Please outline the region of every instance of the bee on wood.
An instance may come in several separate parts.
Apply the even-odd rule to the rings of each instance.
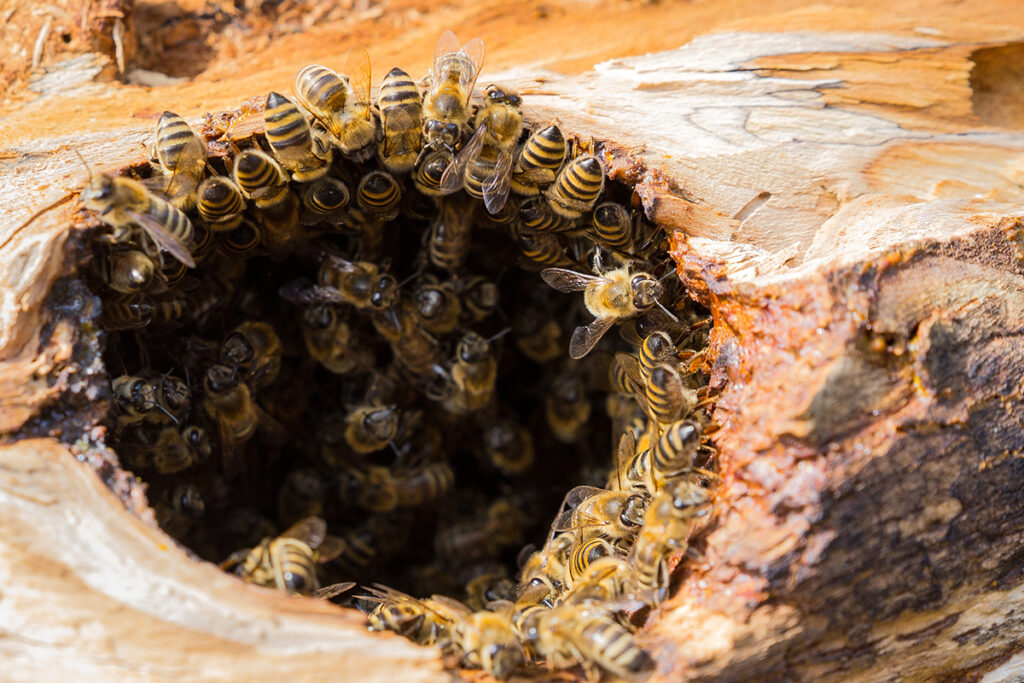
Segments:
[[[265,132],[266,138],[278,161],[292,176],[293,180],[304,183],[319,179],[329,171],[333,153],[329,146],[323,151],[324,157],[317,156],[312,132],[309,123],[297,106],[279,93],[272,92],[267,95],[264,112]]]
[[[389,172],[398,174],[410,172],[414,167],[422,146],[423,107],[421,93],[408,73],[395,66],[385,77],[379,90],[377,104],[381,119],[382,135],[377,149],[380,162]]]
[[[233,177],[236,184],[246,198],[253,200],[257,208],[266,209],[285,201],[288,194],[288,176],[279,163],[266,152],[253,148],[241,151],[235,158],[233,164]]]
[[[235,182],[229,178],[218,176],[212,176],[201,183],[198,189],[197,210],[202,221],[208,230],[212,232],[221,232],[231,230],[238,227],[242,220],[242,214],[246,207],[245,201],[241,190]]]
[[[484,45],[480,39],[474,39],[459,47],[458,39],[452,32],[446,31],[440,37],[435,47],[433,63],[428,77],[429,83],[423,102],[423,136],[425,141],[423,152],[441,149],[453,155],[466,131],[471,117],[470,99],[484,59]]]
[[[205,141],[193,131],[181,116],[165,110],[158,121],[155,132],[155,141],[150,149],[152,158],[157,160],[160,168],[168,179],[166,183],[161,182],[157,188],[169,197],[174,206],[186,212],[195,206],[197,189],[202,179],[208,157],[208,150]]]
[[[543,187],[548,186],[554,182],[558,171],[564,161],[567,149],[566,140],[557,125],[551,125],[533,132],[527,139],[520,150],[512,172],[511,185],[512,191],[526,197],[538,195]]]

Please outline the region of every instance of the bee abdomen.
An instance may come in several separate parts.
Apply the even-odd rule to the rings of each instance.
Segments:
[[[241,214],[245,209],[245,201],[239,188],[234,182],[227,178],[215,176],[203,181],[199,188],[197,206],[199,215],[208,226],[211,231],[216,232],[234,229],[241,222]]]
[[[272,148],[277,152],[297,147],[308,149],[311,145],[311,136],[309,123],[297,107],[283,96],[275,92],[271,92],[267,97],[264,115],[266,137]]]
[[[194,140],[198,142],[195,134],[185,121],[180,116],[166,110],[161,116],[157,126],[156,147],[158,158],[167,171],[173,171],[184,147]]]
[[[276,161],[263,152],[253,149],[248,149],[239,154],[235,160],[234,169],[234,180],[243,193],[254,200],[258,208],[267,208],[283,200],[287,189],[287,180],[282,170]]]
[[[532,134],[527,140],[523,147],[519,157],[518,170],[523,171],[529,171],[537,169],[556,170],[560,167],[564,159],[566,151],[566,145],[564,137],[558,127],[553,125]]]
[[[401,198],[401,192],[400,187],[394,177],[383,171],[374,171],[364,176],[359,185],[357,192],[357,201],[361,207],[375,214],[388,214],[396,208]]]
[[[604,171],[597,157],[587,155],[576,158],[565,167],[558,176],[554,184],[546,193],[553,211],[568,218],[577,218],[592,206],[602,191],[604,184]]]
[[[583,638],[593,643],[597,660],[615,672],[638,672],[650,667],[652,663],[648,654],[638,646],[633,635],[625,628],[609,618],[597,618],[588,623],[582,630]]]
[[[520,207],[519,216],[520,225],[527,230],[539,233],[551,233],[568,231],[575,227],[575,222],[552,211],[547,201],[539,197],[532,197],[522,202]]]
[[[344,108],[347,98],[347,89],[343,80],[332,70],[323,66],[314,64],[307,66],[300,70],[296,77],[295,84],[295,89],[312,109],[317,109],[314,114],[339,112]]]
[[[683,406],[684,396],[684,389],[681,379],[676,371],[667,365],[659,365],[650,372],[646,389],[646,397],[656,420],[662,424],[668,424],[679,418]]]
[[[702,435],[702,431],[699,424],[690,420],[681,420],[669,426],[653,448],[653,464],[661,472],[672,473],[692,466],[692,459],[697,453]]]
[[[218,247],[227,255],[241,257],[246,257],[252,254],[260,245],[262,236],[259,228],[250,222],[247,222],[230,231],[223,233]]]
[[[632,235],[632,226],[628,212],[622,205],[614,202],[607,202],[599,205],[594,210],[592,220],[592,233],[594,237],[611,247],[620,249],[629,245]]]
[[[192,223],[185,213],[168,202],[151,196],[150,213],[155,220],[163,225],[167,231],[184,243],[191,249],[192,245],[193,231]]]

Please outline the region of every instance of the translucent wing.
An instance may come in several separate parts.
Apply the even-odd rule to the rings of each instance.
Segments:
[[[175,166],[170,177],[162,190],[172,198],[195,191],[198,185],[208,158],[208,152],[206,144],[197,136],[193,132],[193,135],[181,150]]]
[[[283,538],[293,538],[304,542],[313,549],[318,548],[323,542],[326,535],[326,522],[320,517],[312,516],[300,520],[284,531],[280,536]]]
[[[561,511],[552,524],[552,532],[549,538],[554,537],[554,532],[563,531],[572,527],[572,519],[575,512],[575,508],[583,501],[595,495],[605,492],[605,489],[589,486],[577,486],[570,490],[564,498],[560,509]]]
[[[349,78],[349,82],[355,97],[355,102],[366,104],[371,102],[370,94],[371,82],[371,63],[369,54],[365,47],[359,46],[349,50],[344,61],[344,72]],[[372,114],[367,106],[367,118]]]
[[[167,231],[162,224],[147,213],[129,211],[130,218],[156,243],[158,247],[168,252],[175,258],[191,268],[197,267],[187,246],[181,239]]]
[[[433,62],[432,61],[431,77],[432,85],[436,86],[439,81],[443,79],[444,74],[441,72],[439,63],[442,57],[450,53],[456,52],[459,48],[459,43],[457,38],[453,32],[449,31],[445,31],[439,38],[435,46]]]
[[[623,352],[619,352],[615,354],[615,360],[623,370],[630,381],[635,385],[634,390],[639,390],[643,385],[643,381],[638,358],[634,355]]]
[[[332,287],[316,285],[304,278],[300,278],[279,288],[279,295],[285,300],[297,305],[305,305],[321,303],[332,303],[339,304],[348,303],[340,291]]]
[[[597,318],[587,325],[576,327],[570,341],[569,350],[570,359],[581,359],[587,355],[615,322],[613,318]]]
[[[249,555],[251,551],[250,549],[242,549],[233,553],[224,561],[220,563],[219,568],[224,571],[229,571],[237,565],[243,562]]]
[[[562,268],[546,268],[541,271],[541,276],[544,281],[556,290],[568,293],[585,290],[588,284],[596,282],[602,279],[597,277]]]
[[[330,535],[326,535],[316,552],[316,558],[318,563],[325,563],[331,561],[343,553],[347,547],[346,541],[338,537]]]
[[[356,583],[351,581],[346,582],[342,582],[323,587],[314,592],[314,596],[323,599],[330,599],[348,591],[356,585]]]
[[[445,170],[440,182],[440,189],[443,193],[448,194],[456,191],[463,186],[466,169],[472,160],[479,156],[483,148],[486,125],[481,125],[470,140],[465,144]]]
[[[483,185],[482,191],[485,208],[492,215],[499,213],[504,206],[509,195],[511,175],[512,151],[508,149],[501,152],[498,157],[495,169],[490,177]]]
[[[627,429],[620,438],[616,454],[616,462],[615,467],[618,490],[623,490],[622,481],[622,473],[627,471],[630,463],[636,452],[636,437],[632,430]]]
[[[484,59],[484,45],[481,39],[476,38],[463,45],[460,51],[468,58],[472,65],[471,70],[460,73],[460,85],[464,90],[467,104],[472,94],[472,92],[483,65]]]
[[[472,616],[472,611],[468,606],[456,599],[434,593],[426,603],[433,606],[434,611],[450,621],[455,621],[459,619],[467,619]]]
[[[358,271],[358,266],[354,263],[330,251],[322,250],[317,255],[317,260],[319,264],[326,265],[339,272],[346,273],[352,273]]]

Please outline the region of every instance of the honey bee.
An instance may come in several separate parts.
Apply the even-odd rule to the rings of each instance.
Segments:
[[[309,517],[294,524],[279,536],[264,538],[257,547],[236,552],[220,565],[223,570],[235,569],[236,573],[245,581],[262,586],[276,588],[291,594],[307,595],[316,594],[320,591],[315,565],[332,560],[342,548],[338,538],[326,535],[326,523],[318,517]],[[333,591],[349,589],[355,584],[345,584],[328,587]]]
[[[183,317],[186,311],[187,306],[187,302],[184,297],[174,293],[170,293],[164,296],[152,299],[152,309],[153,313],[151,323],[161,322],[175,321]]]
[[[634,635],[605,609],[597,604],[577,604],[569,602],[557,606],[544,614],[538,628],[539,636],[537,647],[539,653],[547,659],[549,667],[566,668],[576,663],[582,664],[587,680],[598,680],[601,674],[595,669],[596,665],[621,678],[630,679],[653,668],[654,664],[650,657],[637,643]]]
[[[278,202],[257,211],[261,226],[262,239],[268,248],[273,252],[291,249],[302,237],[299,220],[299,198],[294,192],[286,191]]]
[[[450,271],[456,271],[462,267],[469,252],[473,219],[470,203],[466,198],[451,197],[440,200],[437,218],[432,223],[428,246],[430,263],[440,268]]]
[[[212,232],[223,232],[238,227],[242,219],[242,213],[246,207],[240,188],[229,178],[218,176],[213,176],[203,181],[199,186],[198,191],[197,207],[199,215],[206,227]]]
[[[567,292],[583,291],[585,308],[596,317],[593,322],[575,329],[569,344],[569,356],[576,360],[587,355],[604,335],[616,322],[633,317],[656,306],[660,306],[658,299],[663,293],[662,283],[647,272],[632,272],[628,265],[596,276],[587,275],[561,268],[547,268],[541,271],[541,276],[547,283],[558,291]]]
[[[677,348],[667,333],[660,330],[656,330],[650,334],[644,337],[637,354],[637,359],[639,363],[639,370],[644,380],[648,379],[652,370],[656,367],[665,363],[670,363],[676,360]]]
[[[561,327],[557,320],[547,315],[540,306],[524,306],[518,310],[512,324],[513,336],[516,346],[522,353],[533,361],[540,364],[546,363],[560,356],[562,352],[562,338]]]
[[[247,258],[260,252],[263,241],[263,232],[259,225],[251,221],[244,221],[237,228],[218,234],[217,249],[223,254],[230,257]]]
[[[452,164],[442,177],[441,188],[444,193],[450,193],[464,187],[469,196],[483,200],[487,212],[493,215],[499,213],[506,203],[510,189],[510,177],[513,153],[522,127],[521,98],[516,94],[491,85],[485,90],[485,101],[478,111],[474,122],[476,132],[457,154]]]
[[[331,133],[342,153],[354,162],[360,163],[370,158],[374,153],[379,131],[377,118],[373,110],[370,97],[371,77],[371,64],[368,52],[362,48],[352,48],[346,57],[343,74],[338,74],[326,67],[318,65],[309,65],[300,70],[296,77],[294,88],[298,101]]]
[[[613,545],[606,539],[599,537],[594,537],[587,540],[578,542],[574,546],[568,564],[567,580],[566,587],[572,589],[588,571],[589,567],[599,559],[614,556],[616,551]]]
[[[203,401],[204,410],[216,423],[218,427],[225,474],[230,478],[235,478],[241,469],[242,464],[235,446],[249,440],[254,434],[258,425],[260,415],[247,385],[238,381],[237,370],[221,364],[214,364],[208,369],[204,379],[205,397]]]
[[[325,254],[318,275],[318,283],[321,287],[333,289],[337,294],[331,301],[338,303],[347,303],[359,309],[387,310],[394,306],[398,298],[398,282],[393,276],[381,270],[377,264],[365,261],[351,262],[333,255]]]
[[[463,312],[462,323],[467,324],[475,324],[481,322],[491,315],[500,303],[500,290],[495,282],[481,275],[474,275],[459,279],[459,285]]]
[[[307,350],[311,357],[334,374],[342,375],[350,373],[357,369],[370,367],[373,361],[372,352],[360,344],[345,319],[334,306],[327,304],[315,304],[304,309],[302,320],[302,331]]]
[[[102,262],[103,276],[109,287],[115,291],[127,294],[139,293],[149,289],[156,277],[156,269],[152,260],[142,251],[135,249],[118,249],[106,255]]]
[[[386,222],[395,218],[398,214],[398,210],[401,199],[401,187],[392,175],[383,171],[372,171],[363,176],[358,186],[356,196],[359,207],[370,214],[375,220]]]
[[[436,644],[450,647],[453,641],[453,628],[464,612],[458,608],[454,613],[444,600],[440,602],[430,599],[419,600],[400,591],[375,583],[371,588],[363,588],[370,594],[357,597],[377,604],[367,617],[367,626],[370,631],[393,631],[421,645],[432,645]]]
[[[698,403],[696,392],[685,387],[678,371],[671,365],[664,363],[656,366],[650,371],[645,390],[645,397],[653,418],[660,424],[671,424],[681,417],[690,414],[696,407]]]
[[[206,505],[200,490],[194,483],[180,483],[172,488],[168,488],[165,495],[153,502],[153,506],[157,522],[161,528],[174,538],[180,539],[185,535],[199,518],[203,517],[206,511]]]
[[[399,416],[396,406],[364,405],[350,410],[346,418],[345,440],[356,453],[367,454],[384,449],[394,438],[399,428]]]
[[[557,214],[551,208],[549,204],[543,197],[536,196],[528,198],[521,203],[518,216],[519,224],[519,234],[523,235],[535,233],[540,234],[550,234],[569,231],[575,229],[576,221]]]
[[[531,434],[517,419],[505,417],[498,417],[490,420],[484,430],[483,437],[484,451],[489,462],[502,473],[508,475],[515,475],[523,473],[534,463],[534,448]]]
[[[612,248],[621,250],[625,249],[631,244],[633,237],[633,223],[626,208],[616,202],[605,202],[596,206],[593,211],[589,233],[596,240]]]
[[[458,326],[462,310],[462,306],[455,285],[449,280],[441,281],[434,277],[428,276],[421,280],[413,294],[412,300],[416,313],[423,328],[432,334],[442,336],[449,334]]]
[[[306,467],[293,470],[286,476],[277,497],[277,508],[278,520],[286,524],[305,518],[319,516],[323,513],[324,500],[327,484],[315,469]]]
[[[115,242],[125,241],[132,226],[138,226],[158,247],[191,268],[195,268],[195,262],[190,254],[193,232],[192,222],[180,209],[148,192],[142,184],[132,179],[104,174],[99,174],[91,179],[79,195],[87,208],[98,212],[101,220],[116,229],[113,238]]]
[[[327,158],[318,157],[314,152],[313,137],[309,123],[297,106],[279,93],[272,92],[267,95],[264,113],[265,135],[279,163],[292,174],[292,179],[298,182],[309,182],[320,178],[329,170],[332,153],[330,147],[327,148]]]
[[[452,153],[443,149],[425,149],[420,153],[420,158],[413,172],[413,181],[416,188],[426,196],[435,197],[442,195],[441,182],[445,172],[452,163],[454,157]]]
[[[436,340],[424,329],[417,322],[414,314],[403,307],[396,307],[384,312],[375,313],[372,317],[372,323],[377,333],[387,340],[398,364],[416,376],[422,378],[435,378],[438,373],[438,364],[440,360],[440,349]]]
[[[463,564],[485,559],[498,557],[503,550],[521,543],[528,520],[520,507],[510,499],[500,498],[490,504],[485,515],[455,523],[439,532],[435,538],[435,549],[438,555],[453,564]]]
[[[603,190],[605,177],[604,169],[597,157],[590,155],[577,157],[563,167],[552,186],[546,190],[544,194],[553,210],[568,219],[577,219],[584,213],[590,210]]]
[[[193,226],[193,246],[191,252],[194,260],[198,263],[202,261],[212,252],[216,242],[215,234],[206,224],[196,222]],[[172,263],[165,263],[161,269],[164,278],[170,287],[173,281],[177,283],[178,279],[172,278],[168,271],[173,268],[182,276],[188,271],[186,265],[176,261]]]
[[[168,373],[157,379],[131,375],[123,375],[113,379],[112,388],[115,401],[121,412],[118,421],[118,427],[142,421],[153,423],[179,422],[187,412],[191,404],[191,392],[184,381]]]
[[[554,182],[559,169],[563,164],[567,149],[565,138],[556,124],[532,132],[520,150],[513,171],[511,181],[511,191],[523,196],[533,196],[539,194],[542,186],[548,186]]]
[[[567,256],[558,240],[557,236],[545,234],[519,234],[516,239],[523,256],[519,264],[525,268],[534,269],[538,266],[553,267],[575,266],[576,262]]]
[[[342,552],[335,558],[335,562],[348,574],[352,576],[364,575],[374,564],[378,563],[404,544],[408,536],[408,526],[403,519],[381,514],[374,514],[358,527],[348,531],[342,536],[343,544]]]
[[[151,468],[162,474],[176,474],[209,457],[211,448],[205,432],[201,427],[190,425],[183,428],[168,426],[161,429],[154,444],[133,444],[128,451],[131,457],[131,466],[139,468]]]
[[[633,570],[627,582],[627,591],[650,598],[654,604],[660,604],[668,585],[667,569],[665,561],[671,552],[685,548],[688,536],[697,520],[709,514],[711,499],[708,490],[687,477],[673,482],[656,496],[646,511],[641,529],[631,550],[628,558]]]
[[[651,449],[651,469],[662,477],[670,477],[694,470],[694,461],[700,450],[704,430],[702,424],[692,419],[683,419],[668,426]]]
[[[551,603],[558,595],[564,583],[571,552],[578,536],[573,530],[551,534],[542,549],[531,554],[522,565],[520,572],[520,583],[524,588],[518,601],[538,602],[545,600]]]
[[[457,37],[450,31],[445,31],[440,37],[435,47],[433,65],[428,76],[429,85],[423,99],[423,113],[424,119],[423,134],[425,141],[423,152],[441,149],[453,155],[468,126],[471,113],[469,102],[484,59],[484,45],[480,39],[473,39],[460,48]]]
[[[620,554],[621,551],[608,544],[607,553],[600,556],[584,560],[585,566],[574,581],[570,589],[564,596],[563,601],[576,604],[587,603],[607,603],[627,604],[622,598],[625,592],[628,579],[632,569],[624,556]],[[599,539],[594,539],[606,544],[608,543]]]
[[[516,592],[516,584],[508,578],[506,571],[501,565],[497,565],[493,568],[487,569],[467,582],[464,590],[467,596],[466,603],[473,611],[483,610],[489,605],[498,601],[509,601],[514,600]]]
[[[162,171],[170,177],[168,183],[160,189],[171,199],[171,203],[181,210],[190,210],[195,204],[197,189],[202,179],[208,156],[208,150],[205,141],[196,134],[181,117],[166,110],[158,120],[155,132],[155,141],[150,150],[153,158],[157,160]]]
[[[377,104],[381,120],[382,136],[378,146],[378,156],[383,166],[391,173],[405,173],[411,171],[415,165],[422,146],[422,131],[423,119],[422,96],[409,74],[396,66],[385,77],[379,90]]]
[[[493,401],[497,376],[497,362],[491,345],[491,341],[474,332],[468,332],[460,339],[456,348],[456,356],[450,370],[450,376],[454,391],[445,402],[445,409],[455,413],[464,413],[482,410]]]
[[[458,650],[462,652],[461,664],[468,667],[480,668],[499,680],[508,680],[516,670],[525,663],[525,657],[516,633],[513,629],[511,619],[513,606],[511,602],[504,602],[493,611],[488,610],[472,612],[467,606],[456,623],[455,632],[455,643]],[[441,596],[434,596],[436,600]]]
[[[648,501],[645,495],[620,491],[613,491],[587,486],[577,486],[566,494],[563,506],[569,505],[568,509],[558,515],[552,524],[550,538],[555,532],[568,531],[575,531],[575,542],[581,542],[597,536],[613,540],[634,538],[642,522]]]
[[[107,297],[102,300],[100,323],[101,328],[108,331],[115,331],[141,328],[147,326],[153,318],[153,307],[151,299],[147,295],[135,293],[137,294],[120,294],[114,297]]]
[[[258,149],[252,148],[241,151],[234,159],[233,178],[237,186],[245,197],[254,201],[257,208],[266,209],[284,201],[288,195],[288,176],[279,163],[268,154]]]
[[[358,487],[355,497],[362,508],[373,512],[389,512],[399,507],[418,507],[438,499],[449,491],[454,483],[454,474],[447,462],[436,462],[397,472],[384,467],[371,466],[355,474]]]
[[[319,180],[304,186],[302,193],[302,202],[304,210],[301,222],[305,225],[310,225],[320,222],[326,222],[333,225],[339,225],[345,222],[345,210],[350,200],[350,194],[346,185],[340,180],[330,177],[324,177]]]
[[[246,321],[234,329],[225,339],[221,348],[221,364],[234,368],[239,375],[254,388],[270,385],[277,377],[281,366],[282,344],[279,337],[271,325],[262,321]]]
[[[579,440],[590,418],[592,407],[584,380],[577,372],[565,371],[556,376],[550,391],[545,397],[545,414],[548,426],[557,439],[564,443],[573,443]]]

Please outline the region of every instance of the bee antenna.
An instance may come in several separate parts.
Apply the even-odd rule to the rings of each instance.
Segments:
[[[511,332],[512,327],[508,326],[491,337],[486,340],[489,343],[493,342]]]
[[[88,176],[88,180],[91,181],[93,178],[91,171],[91,169],[77,148],[72,148],[74,152],[78,157],[81,161],[87,172]]]
[[[677,316],[667,309],[662,303],[655,299],[654,301],[657,306],[676,323],[680,322]]]

